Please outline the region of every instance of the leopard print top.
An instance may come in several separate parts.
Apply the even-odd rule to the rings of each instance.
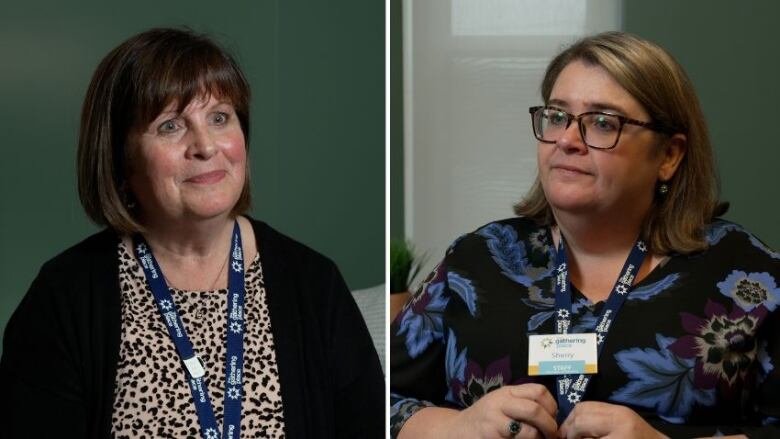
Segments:
[[[118,248],[121,301],[121,338],[112,421],[112,435],[117,438],[200,438],[200,429],[186,374],[173,343],[159,314],[151,291],[148,287],[142,269],[125,245],[120,241]],[[259,253],[246,270],[246,287],[245,312],[247,324],[244,340],[244,373],[241,430],[241,437],[284,438],[284,419],[276,359]],[[204,363],[208,388],[218,426],[222,429],[224,392],[227,289],[212,291],[184,291],[171,288],[172,295],[195,351]]]

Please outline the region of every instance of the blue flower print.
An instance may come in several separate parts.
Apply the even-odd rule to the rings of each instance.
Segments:
[[[725,296],[733,299],[736,304],[745,312],[749,312],[760,305],[764,305],[769,311],[773,311],[780,302],[780,289],[778,289],[774,278],[768,273],[764,272],[760,273],[746,273],[742,271],[734,270],[728,277],[717,285],[721,293]]]
[[[586,308],[585,307],[584,311],[573,326],[569,330],[570,333],[582,333],[594,331],[598,323],[598,316],[593,313],[590,309]]]
[[[476,316],[477,310],[477,300],[475,288],[472,281],[454,272],[449,272],[447,276],[450,290],[461,298],[466,305],[472,317]]]
[[[468,407],[490,392],[508,384],[515,385],[533,381],[530,377],[518,377],[512,380],[510,355],[506,355],[488,364],[484,369],[477,361],[467,360],[464,373],[464,379],[449,381],[450,391],[448,395],[448,401],[460,407]]]
[[[443,340],[443,313],[451,297],[446,294],[444,277],[447,268],[439,264],[423,285],[418,293],[406,306],[398,318],[400,318],[399,329],[397,335],[401,336],[405,334],[405,344],[410,357],[415,358],[419,355],[435,340]]]
[[[680,277],[680,273],[675,273],[666,276],[662,279],[658,281],[648,285],[636,288],[630,292],[628,299],[633,301],[638,300],[646,301],[677,284]]]
[[[414,414],[421,409],[428,407],[434,407],[433,403],[427,401],[414,399],[415,398],[406,398],[402,396],[391,392],[390,398],[391,404],[390,411],[391,437],[397,437],[404,423]]]
[[[773,417],[764,417],[761,422],[762,426],[775,425],[779,424],[780,423],[780,419]]]
[[[780,253],[777,253],[767,246],[752,234],[740,226],[736,224],[721,220],[719,220],[714,222],[706,232],[706,237],[708,242],[711,246],[716,244],[730,232],[740,232],[747,235],[752,245],[774,259],[780,259]]]
[[[767,349],[769,343],[764,339],[758,346],[757,359],[761,367],[759,368],[758,377],[758,382],[760,383],[764,381],[769,374],[774,368],[772,361]]]
[[[717,244],[721,240],[730,232],[734,231],[746,233],[742,227],[736,224],[721,220],[717,220],[712,223],[705,233],[708,244],[712,246]]]
[[[452,390],[454,383],[462,383],[465,379],[467,348],[459,352],[457,350],[457,341],[454,332],[450,330],[448,339],[445,357],[445,372],[448,385],[449,391],[445,398],[449,401],[456,402],[453,396]]]
[[[575,333],[595,329],[597,317],[587,308],[593,305],[588,299],[581,298],[572,304],[572,308],[573,320],[578,322],[570,331]],[[527,324],[529,333],[533,333],[543,324],[555,314],[554,303],[554,299],[548,302],[535,301],[525,298],[521,300],[527,305],[531,307],[542,311],[531,316]],[[583,309],[582,316],[578,316]]]
[[[774,259],[780,259],[780,253],[775,252],[753,235],[748,233],[750,241],[754,246],[762,251]]]
[[[529,319],[527,324],[529,333],[533,333],[536,329],[553,316],[556,310],[549,310],[551,311],[546,311],[535,314]]]
[[[554,308],[555,299],[553,295],[554,294],[554,290],[549,291],[549,292],[535,285],[533,285],[527,289],[528,297],[521,298],[521,301],[526,305],[534,309],[541,310],[548,310]]]
[[[534,314],[528,321],[527,325],[529,331],[534,331],[554,314],[555,298],[552,296],[547,297],[544,290],[535,285],[528,288],[528,298],[521,298],[521,301],[527,306],[533,309],[540,310],[541,312]]]
[[[550,275],[552,271],[552,265],[545,267],[534,267],[529,265],[525,244],[519,240],[516,230],[508,225],[503,225],[492,223],[475,232],[486,239],[486,243],[494,261],[500,268],[505,276],[522,285],[529,287],[535,282]]]
[[[656,333],[656,341],[660,350],[633,348],[621,351],[615,354],[618,365],[627,375],[630,380],[628,384],[611,394],[610,401],[653,409],[661,416],[674,422],[685,421],[692,411],[695,405],[712,406],[715,402],[715,389],[700,389],[694,385],[695,360],[678,357],[667,348],[676,340]]]

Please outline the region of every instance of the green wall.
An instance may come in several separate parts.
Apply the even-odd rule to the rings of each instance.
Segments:
[[[0,151],[4,152],[0,161],[0,331],[44,261],[98,229],[83,215],[76,192],[75,155],[80,104],[93,71],[106,52],[131,35],[154,26],[186,26],[211,34],[236,53],[253,87],[251,161],[254,204],[252,214],[337,261],[351,288],[362,288],[384,282],[384,141],[385,58],[384,53],[384,3],[380,1],[344,0],[337,2],[310,0],[269,0],[238,2],[167,2],[147,1],[126,2],[36,0],[4,3],[0,17]]]
[[[650,39],[667,49],[684,67],[695,85],[708,121],[720,173],[723,199],[731,202],[731,208],[725,217],[742,224],[775,249],[780,248],[780,198],[774,194],[780,184],[780,141],[774,130],[780,120],[780,86],[778,82],[780,58],[777,44],[780,39],[776,22],[780,14],[780,3],[772,0],[741,2],[722,0],[657,0],[653,1],[625,0],[623,29]]]
[[[403,239],[404,235],[404,183],[403,179],[404,167],[403,151],[404,133],[403,102],[403,67],[402,0],[389,0],[390,12],[390,100],[390,218],[390,234],[391,238]]]

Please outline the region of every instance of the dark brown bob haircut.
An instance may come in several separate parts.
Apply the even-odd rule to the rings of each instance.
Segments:
[[[566,66],[575,61],[580,61],[588,65],[602,67],[621,86],[640,103],[656,123],[672,133],[683,133],[686,137],[686,152],[674,176],[664,183],[670,188],[666,195],[657,194],[642,227],[642,237],[653,251],[660,254],[673,252],[685,254],[703,250],[707,247],[704,230],[713,218],[724,213],[729,205],[719,202],[719,186],[712,147],[704,115],[692,83],[679,63],[666,51],[652,42],[631,34],[619,32],[606,32],[581,39],[557,55],[548,65],[541,87],[542,98],[547,104],[558,76]],[[553,225],[555,220],[538,177],[529,192],[515,207],[515,213],[533,219],[541,225]]]
[[[97,224],[108,226],[120,233],[134,233],[144,231],[137,217],[134,198],[127,183],[127,147],[129,136],[150,123],[171,103],[175,103],[179,113],[194,99],[212,95],[231,103],[235,109],[248,149],[249,141],[249,109],[251,96],[249,84],[234,58],[224,49],[207,36],[185,29],[156,28],[137,34],[116,47],[102,60],[93,76],[84,100],[81,118],[78,149],[78,185],[80,200],[89,218]],[[232,212],[235,216],[247,212],[251,202],[249,173],[247,169],[243,190]]]

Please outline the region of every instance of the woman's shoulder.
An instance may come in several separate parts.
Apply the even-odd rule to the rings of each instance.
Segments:
[[[539,224],[532,220],[524,217],[512,217],[487,223],[466,234],[460,236],[449,246],[448,253],[458,250],[469,248],[476,245],[481,247],[486,244],[494,246],[507,246],[524,248],[529,246],[545,248],[549,245],[549,228]]]
[[[324,270],[328,271],[337,270],[336,265],[331,259],[306,245],[287,235],[278,231],[263,221],[247,216],[252,225],[259,254],[265,271],[267,267],[285,268],[294,270],[309,269]]]
[[[716,219],[705,228],[705,238],[708,246],[704,251],[688,254],[672,254],[666,269],[660,271],[667,274],[671,271],[677,273],[689,282],[696,282],[710,285],[715,283],[719,288],[735,279],[745,279],[754,280],[760,278],[771,279],[771,290],[775,289],[775,284],[780,284],[780,255],[755,235],[739,224],[721,219]]]
[[[100,263],[111,259],[115,254],[117,245],[119,241],[118,235],[110,229],[104,229],[85,238],[81,241],[62,251],[44,263],[41,269],[41,274],[58,274],[73,277],[74,274],[86,271],[89,267],[94,267],[96,262]]]
[[[63,319],[72,322],[89,322],[104,311],[118,310],[118,294],[106,294],[110,291],[118,291],[118,267],[116,253],[119,240],[118,235],[110,229],[105,229],[90,236],[61,252],[43,264],[14,314],[22,316],[46,310],[60,316],[69,315],[78,317]]]
[[[775,251],[754,234],[749,231],[744,227],[736,223],[718,218],[709,224],[705,230],[705,236],[709,247],[704,253],[713,256],[723,255],[732,257],[742,256],[746,253],[751,253],[755,254],[754,258],[766,258],[780,263],[780,254]]]
[[[484,224],[473,231],[458,238],[446,251],[443,263],[448,272],[457,272],[463,275],[476,276],[485,276],[492,279],[499,273],[503,273],[500,277],[505,275],[524,285],[530,285],[531,281],[547,272],[551,263],[554,252],[549,228],[524,217],[514,217]]]

